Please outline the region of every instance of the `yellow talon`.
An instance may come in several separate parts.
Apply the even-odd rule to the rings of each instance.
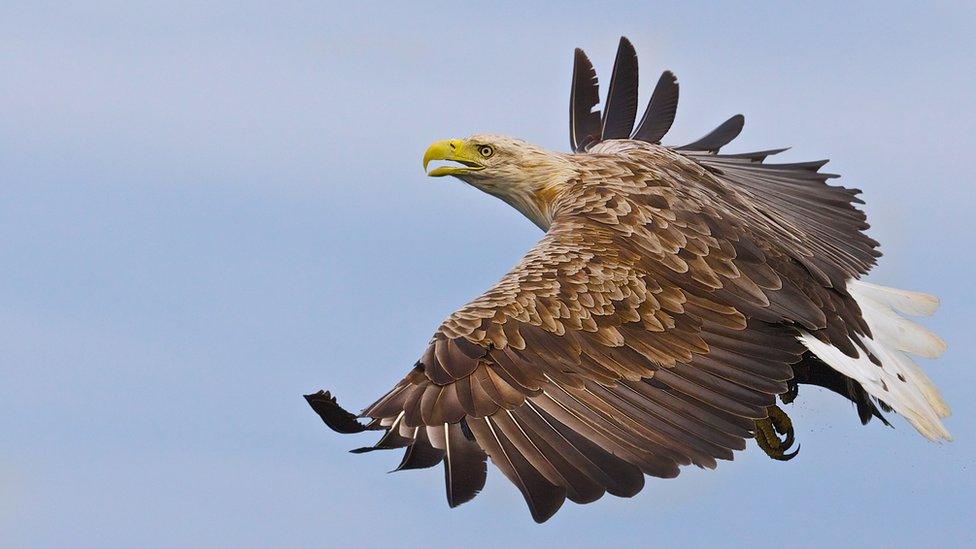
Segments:
[[[792,446],[795,440],[792,422],[788,415],[775,404],[767,408],[768,418],[756,420],[756,442],[770,458],[781,461],[788,461],[797,455],[799,451],[799,446],[792,452],[786,453]]]

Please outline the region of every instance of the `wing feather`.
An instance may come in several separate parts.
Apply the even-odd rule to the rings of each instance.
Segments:
[[[670,71],[664,71],[660,76],[641,120],[633,134],[632,139],[659,144],[670,129],[675,119],[679,95],[679,87],[676,76]]]
[[[565,488],[551,484],[519,451],[507,436],[499,430],[492,418],[477,418],[469,421],[468,423],[477,441],[484,449],[493,462],[521,491],[529,507],[533,519],[540,523],[549,519],[561,506],[565,499]]]
[[[444,424],[445,438],[445,482],[448,503],[452,508],[471,500],[482,490],[486,482],[487,470],[487,455],[473,439],[469,439],[462,430],[460,422]]]
[[[724,122],[716,128],[698,140],[682,146],[676,147],[676,150],[705,151],[715,153],[736,138],[742,131],[744,124],[744,117],[740,114],[736,114]]]
[[[603,113],[602,124],[600,139],[629,139],[633,127],[637,110],[638,78],[638,65],[636,52],[633,46],[627,38],[622,36],[619,43]]]
[[[426,428],[420,428],[418,427],[413,429],[413,441],[405,452],[401,462],[395,471],[426,468],[432,467],[438,464],[443,460],[445,452],[441,449],[435,448],[430,442]]]
[[[601,130],[601,117],[599,111],[592,110],[599,104],[599,87],[596,73],[590,61],[582,49],[576,48],[574,56],[574,63],[570,99],[570,137],[572,150],[579,152],[583,151],[590,145],[599,141]]]

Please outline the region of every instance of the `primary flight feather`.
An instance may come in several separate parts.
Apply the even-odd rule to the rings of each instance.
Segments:
[[[937,357],[946,347],[938,337],[901,315],[930,315],[938,305],[936,298],[859,281],[878,259],[877,243],[863,233],[868,226],[855,190],[826,184],[834,175],[819,172],[825,161],[777,164],[764,162],[782,149],[736,154],[718,153],[742,131],[744,119],[738,114],[692,144],[673,147],[658,144],[674,120],[679,86],[670,71],[661,76],[637,128],[637,58],[628,40],[621,40],[603,114],[594,109],[600,101],[595,71],[582,50],[576,50],[570,105],[571,153],[551,152],[508,136],[482,135],[433,143],[424,154],[424,167],[438,160],[452,163],[431,169],[429,176],[453,176],[512,205],[546,234],[495,286],[448,317],[435,332],[419,360],[400,383],[361,413],[362,424],[324,391],[305,397],[328,425],[339,432],[383,431],[379,443],[356,451],[405,448],[400,470],[444,464],[448,503],[453,507],[470,500],[484,487],[488,459],[522,491],[534,520],[544,522],[567,500],[591,503],[606,493],[626,497],[641,491],[645,476],[675,477],[683,464],[713,468],[752,438],[774,459],[789,459],[794,430],[775,400],[793,401],[799,384],[823,385],[855,403],[862,423],[893,409],[930,440],[951,438],[940,420],[950,414],[937,389],[908,354]]]

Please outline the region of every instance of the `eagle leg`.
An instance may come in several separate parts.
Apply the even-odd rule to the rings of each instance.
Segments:
[[[789,404],[793,403],[798,395],[798,388],[799,384],[795,377],[788,381],[788,387],[787,391],[779,396],[780,400],[785,404]]]
[[[780,461],[787,461],[795,457],[799,451],[799,446],[792,452],[788,452],[795,442],[794,429],[791,420],[785,412],[776,405],[766,408],[769,414],[767,418],[756,420],[756,442],[770,458]]]

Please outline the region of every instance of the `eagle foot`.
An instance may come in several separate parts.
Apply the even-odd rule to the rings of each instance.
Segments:
[[[780,461],[787,461],[795,457],[799,451],[799,444],[793,452],[788,452],[795,442],[794,429],[791,420],[785,412],[774,404],[767,408],[768,418],[756,420],[756,442],[770,458]]]

